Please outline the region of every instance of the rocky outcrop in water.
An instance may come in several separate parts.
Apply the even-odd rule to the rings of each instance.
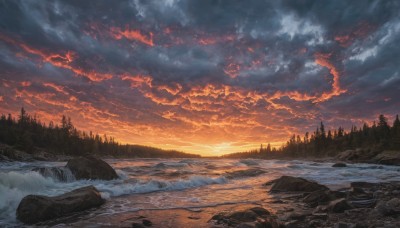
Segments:
[[[79,157],[70,159],[65,167],[40,167],[32,169],[32,171],[39,172],[42,176],[46,177],[50,177],[56,180],[66,182],[75,180],[86,179],[93,179],[110,180],[118,178],[118,176],[116,172],[109,164],[102,160],[89,155],[88,157]]]
[[[312,192],[320,190],[329,190],[326,186],[318,184],[318,183],[304,179],[304,178],[288,176],[283,176],[279,178],[268,183],[266,184],[272,184],[271,191],[274,192]]]
[[[280,227],[278,221],[273,217],[269,211],[261,207],[250,208],[245,210],[229,212],[222,212],[213,216],[210,221],[218,225],[222,225],[230,227],[245,228],[268,227],[272,228],[276,228]]]
[[[51,197],[44,196],[38,195],[29,195],[23,198],[19,205],[17,209],[17,218],[21,221],[26,224],[33,224],[44,221],[61,217],[72,213],[77,212],[83,211],[91,208],[101,206],[105,201],[101,198],[100,194],[96,188],[92,186],[89,186],[77,189],[59,196]]]
[[[110,180],[118,178],[118,176],[114,169],[110,165],[104,161],[100,159],[96,158],[92,156],[82,157],[73,158],[69,160],[66,166],[72,173],[76,179],[93,179]]]

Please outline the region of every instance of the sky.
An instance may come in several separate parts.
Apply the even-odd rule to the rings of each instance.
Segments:
[[[321,120],[329,128],[360,126],[365,122],[371,123],[381,113],[391,118],[400,111],[400,0],[373,1],[312,0],[282,1],[177,0],[67,1],[35,1],[1,0],[0,8],[0,113],[17,114],[21,107],[45,121],[59,123],[62,115],[71,117],[73,124],[79,129],[115,137],[118,142],[145,145],[207,155],[218,155],[258,148],[262,142],[278,147],[292,135],[313,132]]]

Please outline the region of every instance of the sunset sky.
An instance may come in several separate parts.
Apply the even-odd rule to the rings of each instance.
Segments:
[[[111,1],[11,1],[0,1],[0,113],[17,114],[22,106],[31,114],[37,114],[41,120],[59,122],[63,114],[70,116],[77,129],[113,136],[118,142],[145,145],[207,155],[218,155],[257,148],[263,142],[278,147],[292,135],[313,131],[321,120],[329,128],[343,126],[348,129],[352,124],[359,126],[365,121],[370,122],[382,113],[391,118],[400,110],[400,0],[372,1],[312,1],[306,0],[288,1],[149,0]]]

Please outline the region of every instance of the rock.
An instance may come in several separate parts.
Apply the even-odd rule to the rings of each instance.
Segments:
[[[336,158],[343,161],[347,161],[364,162],[368,161],[374,157],[380,151],[372,150],[366,150],[358,149],[356,150],[347,150],[340,153],[336,156]]]
[[[132,223],[132,226],[130,227],[135,228],[146,228],[146,226],[145,226],[141,223],[136,222]]]
[[[328,218],[328,214],[326,213],[314,213],[312,214],[313,218],[318,219],[326,220]]]
[[[368,193],[366,192],[361,188],[354,187],[349,191],[347,192],[347,196],[346,198],[353,207],[358,208],[367,208],[372,207],[375,205],[376,201],[374,198],[372,193]]]
[[[284,201],[280,199],[276,199],[276,200],[271,201],[268,203],[275,204],[284,204],[285,202]]]
[[[318,206],[319,205],[341,197],[345,197],[345,194],[340,192],[336,192],[329,190],[317,190],[319,191],[315,191],[306,196],[303,200],[303,202],[308,204],[309,206],[314,207]]]
[[[240,170],[239,170],[231,172],[227,172],[225,175],[226,178],[231,179],[238,178],[249,177],[253,177],[258,176],[262,174],[266,173],[266,171],[260,169],[252,168],[254,169]]]
[[[278,222],[271,216],[269,211],[263,208],[259,207],[252,208],[240,211],[230,212],[229,213],[223,212],[213,216],[211,220],[215,221],[218,224],[223,224],[228,226],[232,226],[245,228],[250,227],[265,227],[278,228],[279,226]]]
[[[76,179],[93,179],[110,180],[118,178],[118,176],[113,168],[103,160],[96,158],[92,156],[84,157],[73,158],[68,161],[66,167],[69,168]]]
[[[271,188],[271,191],[294,191],[294,192],[298,191],[309,192],[313,192],[319,190],[328,190],[328,188],[315,182],[309,181],[305,179],[297,177],[285,176],[283,176],[273,181],[273,184]]]
[[[372,161],[379,164],[388,165],[400,165],[400,151],[382,151],[384,152],[380,153],[373,158]]]
[[[338,154],[336,157],[337,158],[340,160],[354,160],[359,158],[359,153],[355,150],[348,150],[344,151]]]
[[[400,214],[400,199],[398,198],[394,198],[384,202],[379,202],[376,207],[375,210],[381,214],[385,216],[395,216]]]
[[[34,160],[32,155],[27,153],[13,148],[13,147],[3,144],[0,143],[0,154],[3,158],[4,160],[15,161],[32,161]]]
[[[56,160],[56,156],[52,154],[48,153],[44,151],[38,151],[33,154],[33,159],[41,161],[52,161]]]
[[[101,198],[100,194],[96,188],[92,186],[89,186],[77,189],[59,196],[51,197],[36,195],[29,195],[23,198],[19,205],[17,209],[17,219],[27,224],[34,224],[43,221],[58,218],[72,213],[81,211],[85,210],[102,205],[105,201]]]
[[[348,203],[346,199],[342,198],[343,199],[338,199],[330,202],[327,208],[328,211],[335,213],[343,213],[345,210],[352,209],[352,206]]]
[[[74,176],[68,168],[60,167],[62,168],[54,167],[39,167],[41,168],[36,168],[32,169],[32,171],[39,172],[42,176],[47,177],[53,178],[53,179],[66,182],[75,180],[75,178]]]
[[[331,166],[333,167],[347,167],[347,164],[343,163],[336,163]]]
[[[294,212],[287,214],[285,217],[286,220],[296,220],[303,221],[306,217],[311,215],[311,212]]]
[[[355,188],[374,188],[379,186],[379,183],[362,182],[361,182],[351,182],[350,187]]]
[[[339,222],[340,223],[336,223],[334,226],[334,228],[355,228],[356,226],[356,225],[351,223],[347,223]]]
[[[285,228],[296,228],[300,227],[300,223],[302,223],[298,220],[294,220],[292,221],[286,222],[284,225]]]
[[[143,225],[146,226],[152,226],[152,222],[151,221],[147,219],[143,219],[142,222]]]

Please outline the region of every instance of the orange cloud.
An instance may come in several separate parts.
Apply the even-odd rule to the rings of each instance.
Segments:
[[[325,101],[333,97],[334,96],[338,96],[348,91],[346,90],[341,88],[340,85],[340,74],[336,67],[331,63],[329,59],[331,55],[327,54],[318,53],[315,55],[316,59],[315,62],[319,65],[328,68],[330,72],[333,77],[332,90],[328,92],[324,92],[320,97],[320,98],[316,99],[315,102],[320,102]]]
[[[153,38],[153,34],[151,31],[148,36],[144,35],[141,31],[137,30],[131,30],[127,28],[126,30],[121,30],[120,28],[116,27],[112,27],[110,30],[113,38],[119,40],[123,38],[125,38],[129,40],[133,40],[138,41],[149,46],[154,46]]]

